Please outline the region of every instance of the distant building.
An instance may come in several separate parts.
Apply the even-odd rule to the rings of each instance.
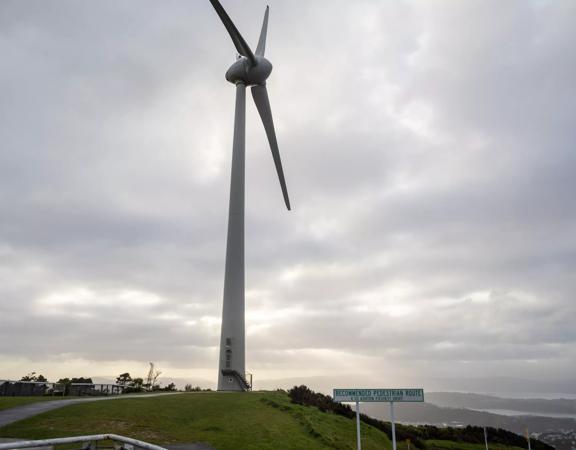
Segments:
[[[9,380],[0,380],[0,396],[43,396],[47,395],[60,396],[94,396],[117,395],[124,393],[125,386],[116,384],[96,383],[74,383],[68,384],[44,382],[21,381]]]
[[[22,381],[0,380],[0,396],[40,396],[45,395],[51,383],[41,382]]]

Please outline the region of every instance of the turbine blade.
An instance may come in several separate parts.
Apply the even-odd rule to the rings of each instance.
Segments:
[[[209,0],[223,23],[229,34],[239,54],[249,59],[251,65],[256,65],[256,60],[252,51],[226,12],[218,0]]]
[[[265,12],[262,27],[260,36],[256,51],[256,56],[264,56],[265,52],[266,41],[268,24],[269,10],[269,6],[267,6]]]
[[[263,123],[268,139],[281,187],[285,203],[288,210],[291,209],[286,185],[279,151],[272,116],[267,90],[265,85],[256,85],[251,88],[253,98]]]

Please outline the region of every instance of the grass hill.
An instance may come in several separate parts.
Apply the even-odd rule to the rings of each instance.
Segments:
[[[280,392],[226,393],[203,392],[148,398],[135,398],[71,405],[0,428],[0,437],[10,437],[36,439],[88,434],[113,433],[131,437],[160,445],[180,443],[202,442],[219,449],[353,449],[355,445],[355,422],[346,418],[324,413],[315,408],[291,404],[287,394]],[[363,449],[391,449],[391,444],[385,434],[367,425],[362,425]]]
[[[67,406],[0,428],[0,437],[36,439],[88,434],[111,433],[120,434],[160,445],[183,443],[203,442],[219,450],[234,449],[356,449],[355,421],[335,414],[322,412],[318,408],[291,403],[287,393],[274,392],[230,393],[204,392],[146,398],[129,398]],[[362,423],[362,449],[391,449],[391,444],[386,434],[376,428]],[[461,449],[466,450],[483,450],[483,445],[464,444],[447,441],[427,441],[427,449],[432,450]],[[517,450],[517,447],[490,445],[491,450]],[[404,450],[408,447],[405,442],[400,442],[398,448]]]

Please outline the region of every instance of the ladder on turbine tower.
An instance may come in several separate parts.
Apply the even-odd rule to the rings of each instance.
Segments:
[[[244,376],[235,370],[229,369],[222,369],[222,375],[227,376],[232,376],[237,380],[244,391],[252,391],[252,374],[246,373]]]

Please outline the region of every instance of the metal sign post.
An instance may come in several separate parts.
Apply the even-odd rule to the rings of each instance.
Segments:
[[[394,402],[424,402],[424,393],[423,389],[333,389],[333,400],[336,402],[356,402],[357,445],[358,450],[361,450],[360,419],[360,402],[389,402],[390,406],[391,426],[393,450],[397,450],[395,429]]]
[[[360,408],[359,403],[360,402],[356,401],[356,415],[357,435],[357,450],[361,450],[361,443],[360,424]]]
[[[394,402],[390,402],[390,408],[391,426],[392,436],[393,450],[397,450],[396,447],[396,439],[395,426],[394,407]]]

